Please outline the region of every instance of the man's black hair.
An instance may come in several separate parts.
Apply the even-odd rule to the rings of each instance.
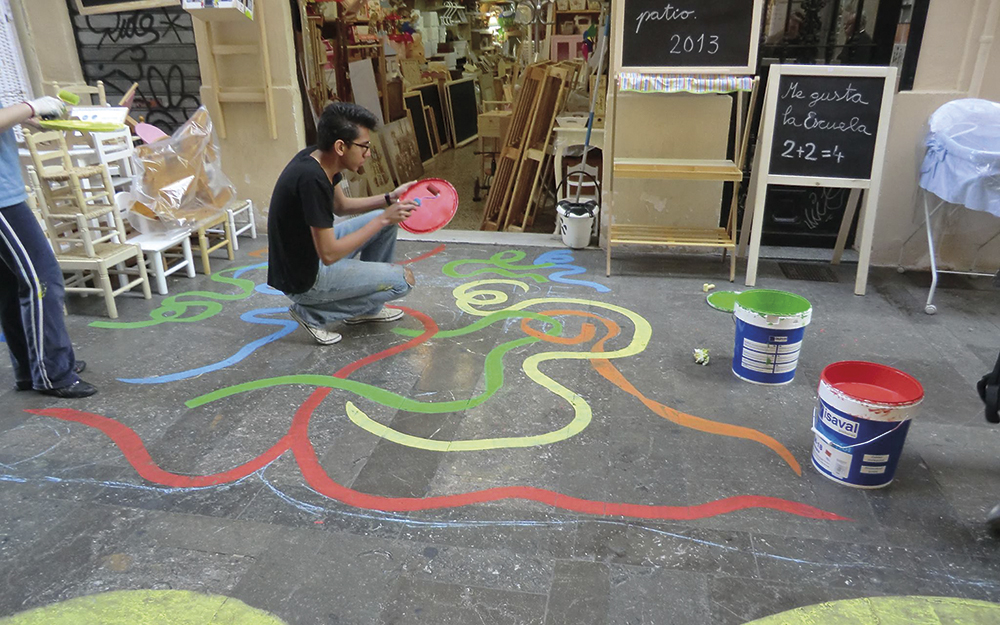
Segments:
[[[359,126],[364,127],[371,131],[377,127],[378,122],[374,114],[365,108],[354,103],[336,102],[327,106],[324,110],[319,121],[317,132],[317,148],[322,151],[329,151],[338,139],[349,143],[357,139],[359,135]]]

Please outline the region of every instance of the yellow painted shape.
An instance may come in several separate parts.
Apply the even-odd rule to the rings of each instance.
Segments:
[[[38,608],[0,619],[0,625],[74,625],[89,624],[112,625],[287,625],[283,621],[263,611],[253,608],[238,600],[224,596],[177,590],[129,590],[102,593],[80,597]]]
[[[1000,605],[981,601],[959,598],[912,596],[864,598],[823,603],[796,609],[753,621],[745,625],[980,625],[1000,623]]]
[[[574,418],[562,428],[542,434],[513,437],[443,441],[409,435],[374,421],[350,401],[346,403],[346,412],[352,422],[372,434],[405,446],[432,451],[475,451],[493,449],[526,447],[551,444],[568,439],[584,430],[592,421],[592,410],[582,397],[541,372],[538,367],[543,362],[560,359],[611,359],[633,356],[645,350],[651,337],[651,326],[643,317],[632,311],[612,304],[584,299],[555,297],[530,299],[500,310],[519,311],[535,305],[573,304],[585,307],[594,306],[622,314],[631,320],[635,328],[631,342],[624,348],[609,352],[579,352],[559,351],[530,355],[521,366],[530,379],[567,401],[574,410]],[[528,284],[513,280],[484,280],[471,282],[456,288],[453,292],[462,311],[477,316],[487,316],[499,310],[481,311],[476,305],[501,304],[507,301],[508,295],[501,291],[488,289],[470,290],[486,284],[511,284],[527,292]]]

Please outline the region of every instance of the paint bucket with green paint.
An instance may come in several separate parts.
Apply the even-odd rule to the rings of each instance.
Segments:
[[[812,311],[811,302],[798,295],[782,291],[761,289],[743,292],[737,296],[734,311],[734,318],[736,326],[735,345],[732,369],[735,375],[741,379],[754,383],[768,385],[781,385],[790,383],[794,377],[806,326],[810,323]]]

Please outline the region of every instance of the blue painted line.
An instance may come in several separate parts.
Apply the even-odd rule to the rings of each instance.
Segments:
[[[297,322],[289,319],[272,319],[262,318],[258,316],[272,314],[283,313],[287,311],[286,307],[258,309],[243,313],[240,318],[246,322],[265,325],[277,325],[283,328],[272,334],[251,342],[244,346],[232,356],[221,361],[206,366],[166,375],[132,379],[118,378],[121,382],[136,384],[163,384],[192,378],[207,373],[217,371],[237,363],[251,355],[254,351],[291,333],[298,327]]]
[[[586,273],[586,268],[571,263],[575,260],[572,253],[566,250],[553,250],[542,254],[534,260],[533,264],[538,265],[552,263],[556,268],[564,270],[550,274],[548,278],[555,282],[590,287],[599,292],[610,292],[611,289],[604,285],[595,282],[571,279],[565,276]]]
[[[263,294],[272,295],[284,295],[282,292],[266,284],[260,284],[255,287],[255,291]]]
[[[267,262],[263,262],[258,264],[245,266],[240,268],[234,272],[233,277],[238,278],[245,273],[249,271],[262,268],[266,268],[269,264]]]

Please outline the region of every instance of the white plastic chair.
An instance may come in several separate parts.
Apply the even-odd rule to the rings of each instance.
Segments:
[[[256,222],[252,201],[248,199],[236,203],[235,206],[226,209],[227,219],[232,238],[232,245],[234,250],[239,250],[238,235],[250,230],[250,236],[253,240],[257,238]],[[218,235],[224,234],[223,229],[218,227],[208,228],[207,232]]]
[[[112,183],[116,191],[126,191],[132,186],[133,170],[131,161],[134,149],[130,131],[125,128],[117,131],[91,133],[94,147],[100,162],[107,166],[111,175]]]
[[[141,233],[128,238],[128,243],[138,246],[145,253],[156,283],[157,291],[160,295],[168,295],[166,277],[182,269],[186,269],[186,273],[189,278],[195,278],[195,268],[190,240],[191,230],[187,228],[179,228],[163,232]],[[129,192],[120,192],[115,195],[115,201],[119,211],[123,215],[135,203]],[[175,251],[177,247],[181,248],[180,252]],[[177,261],[170,265],[171,260]]]

